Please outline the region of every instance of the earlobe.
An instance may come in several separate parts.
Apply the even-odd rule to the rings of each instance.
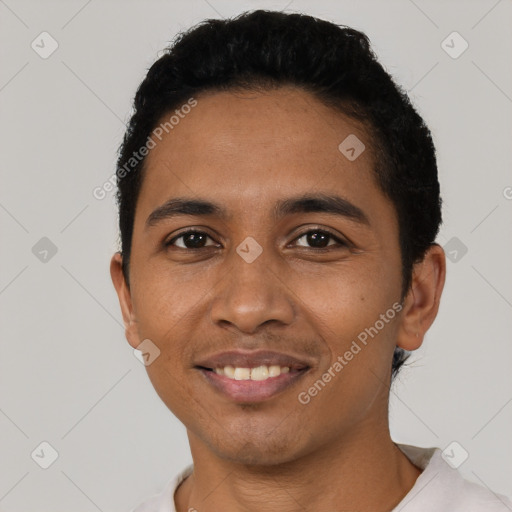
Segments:
[[[131,293],[127,285],[122,269],[122,256],[120,252],[116,252],[112,257],[110,264],[110,270],[111,278],[117,294],[120,305],[125,327],[125,335],[127,340],[132,347],[136,348],[140,343],[137,327],[137,323],[131,297]]]
[[[434,321],[438,313],[441,295],[444,287],[446,271],[446,260],[443,248],[437,244],[432,244],[426,253],[422,261],[414,265],[411,286],[404,301],[404,306],[401,318],[401,322],[398,333],[397,346],[409,351],[417,350],[421,345],[425,334]]]

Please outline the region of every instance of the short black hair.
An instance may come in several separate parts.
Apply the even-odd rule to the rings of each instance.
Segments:
[[[117,166],[117,197],[124,277],[129,287],[129,265],[136,204],[144,174],[144,158],[134,159],[164,115],[205,91],[254,90],[268,90],[288,85],[302,88],[327,105],[360,122],[370,136],[374,157],[376,182],[395,207],[399,226],[399,240],[402,262],[402,301],[411,285],[413,264],[422,260],[429,247],[434,243],[442,220],[440,190],[437,174],[436,154],[430,131],[401,87],[397,85],[378,61],[367,36],[360,31],[303,14],[255,9],[226,20],[207,19],[185,32],[181,32],[152,66],[136,92],[133,112],[120,148]],[[392,379],[410,354],[396,346],[392,364]]]

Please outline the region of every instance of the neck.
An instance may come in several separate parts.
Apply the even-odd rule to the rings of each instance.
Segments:
[[[412,487],[421,471],[415,467],[392,441],[387,425],[379,431],[365,429],[359,424],[358,431],[329,443],[295,460],[275,465],[244,465],[218,457],[189,431],[189,436],[194,464],[194,473],[181,484],[175,495],[176,512],[221,510],[228,512],[275,512],[276,508],[282,512],[302,512],[306,503],[308,510],[335,510],[341,507],[345,510],[372,510],[378,512],[388,512],[398,504]]]

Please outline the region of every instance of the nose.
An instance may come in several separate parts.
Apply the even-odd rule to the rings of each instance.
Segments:
[[[276,265],[271,265],[270,256],[264,252],[252,262],[245,261],[238,253],[234,252],[226,278],[218,286],[211,307],[211,319],[216,325],[229,324],[241,331],[248,334],[256,332],[261,325],[273,322],[283,325],[288,325],[293,322],[295,313],[292,291],[286,283],[283,273],[279,274],[279,270]]]

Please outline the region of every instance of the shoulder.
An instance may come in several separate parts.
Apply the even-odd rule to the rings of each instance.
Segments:
[[[176,490],[183,480],[193,472],[193,465],[191,464],[171,479],[162,491],[150,497],[131,510],[130,512],[176,512],[175,510],[174,495]]]
[[[454,503],[461,511],[470,512],[512,512],[512,501],[506,496],[496,493],[489,489],[479,484],[464,479],[460,475],[460,482],[458,488],[459,489]]]
[[[512,512],[512,501],[507,497],[477,483],[465,479],[460,472],[449,465],[444,459],[440,448],[423,448],[406,445],[397,445],[411,461],[415,465],[423,470],[412,488],[393,512],[508,512]]]

